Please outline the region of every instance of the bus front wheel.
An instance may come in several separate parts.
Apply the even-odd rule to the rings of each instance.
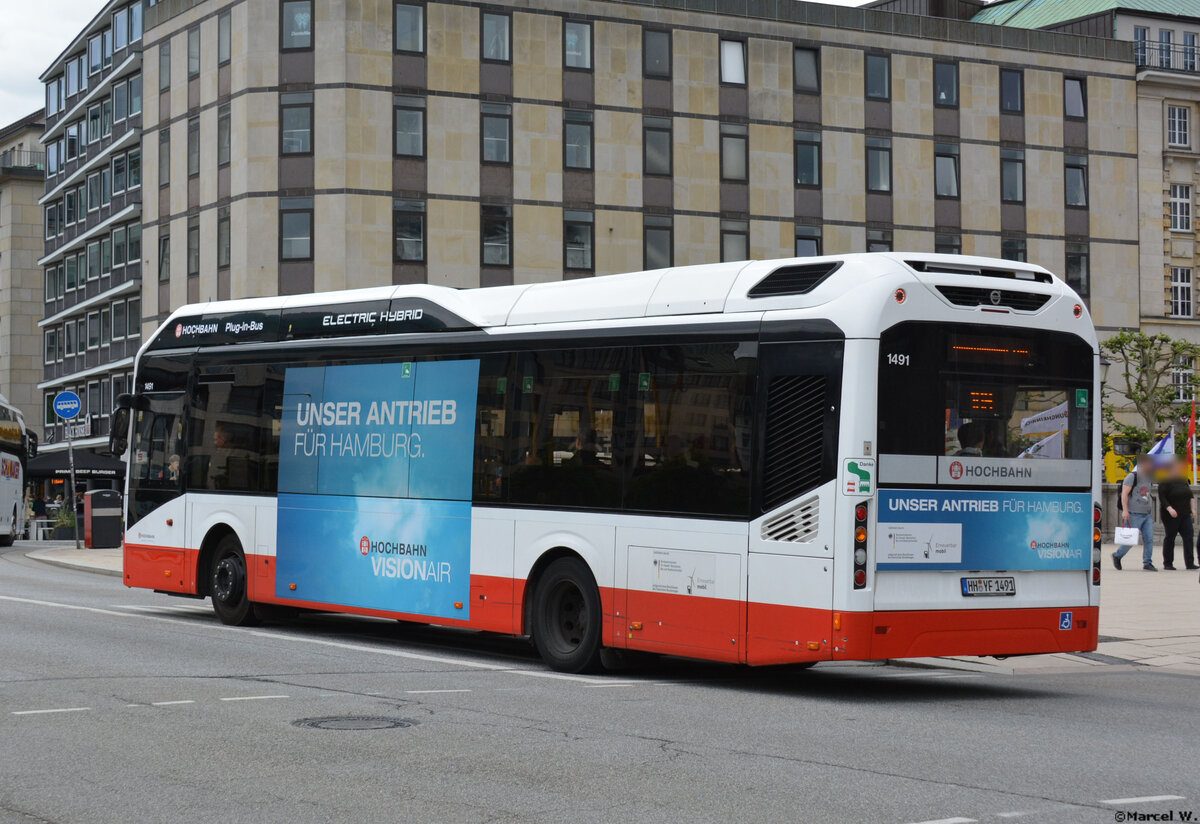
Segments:
[[[209,590],[215,614],[225,625],[250,626],[260,623],[247,593],[247,577],[245,557],[237,538],[229,534],[218,544],[209,573]]]
[[[547,568],[536,588],[532,619],[533,641],[543,660],[555,670],[574,673],[599,670],[600,666],[602,608],[598,589],[587,565],[579,558],[559,558]]]

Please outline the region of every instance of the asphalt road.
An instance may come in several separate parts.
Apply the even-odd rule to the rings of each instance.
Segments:
[[[1140,820],[1122,813],[1189,812],[1200,822],[1200,678],[1108,667],[1059,675],[1007,675],[875,665],[823,665],[807,671],[756,670],[658,659],[612,676],[569,676],[549,672],[519,640],[378,621],[319,615],[251,630],[220,626],[205,603],[125,589],[118,578],[55,568],[26,558],[20,547],[0,552],[0,822],[543,822],[1003,822],[1100,822]],[[381,729],[327,729],[301,721],[350,717],[380,719]]]

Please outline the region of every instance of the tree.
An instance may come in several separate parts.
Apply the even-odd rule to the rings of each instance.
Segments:
[[[1109,403],[1103,404],[1103,414],[1110,433],[1148,445],[1155,439],[1165,423],[1176,419],[1177,386],[1173,379],[1176,368],[1193,365],[1195,357],[1200,356],[1200,346],[1162,333],[1151,335],[1138,331],[1123,331],[1102,342],[1101,351],[1110,361],[1109,382],[1129,404],[1122,407]],[[1188,384],[1194,391],[1198,383],[1194,370],[1188,369]],[[1131,424],[1117,418],[1118,413],[1127,416],[1131,411],[1137,419]],[[1113,371],[1117,371],[1117,380],[1113,380]]]

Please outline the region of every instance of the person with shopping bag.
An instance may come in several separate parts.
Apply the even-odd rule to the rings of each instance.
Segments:
[[[1120,494],[1121,508],[1121,526],[1116,531],[1115,539],[1119,546],[1112,556],[1115,569],[1122,569],[1121,560],[1135,544],[1140,542],[1143,547],[1143,570],[1158,571],[1152,562],[1154,517],[1151,492],[1153,480],[1153,460],[1148,454],[1138,455],[1135,467],[1122,482]]]

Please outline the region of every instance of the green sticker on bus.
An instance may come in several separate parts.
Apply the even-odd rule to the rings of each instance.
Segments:
[[[502,394],[506,393],[507,385],[507,377],[499,377],[497,380],[497,384],[496,388],[497,394]]]
[[[1075,390],[1075,406],[1078,408],[1087,408],[1089,405],[1089,390],[1081,388]]]
[[[524,394],[532,394],[534,387],[534,378],[531,376],[525,376],[523,380],[522,390]]]
[[[639,391],[645,391],[650,389],[650,373],[644,372],[639,374],[638,379],[638,387]]]
[[[614,373],[609,375],[609,386],[608,384],[609,391],[618,391],[620,384],[620,377],[619,373]]]
[[[412,375],[412,363],[402,363],[402,378],[410,378]]]

